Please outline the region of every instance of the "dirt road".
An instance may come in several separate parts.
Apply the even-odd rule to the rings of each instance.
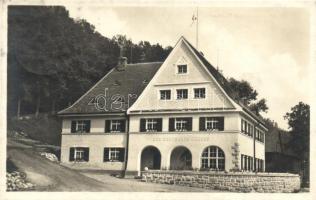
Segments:
[[[213,192],[204,189],[180,186],[149,183],[140,182],[139,180],[131,179],[119,179],[106,174],[81,173],[63,166],[57,163],[52,162],[42,157],[30,147],[8,140],[7,155],[20,170],[26,172],[29,181],[36,184],[36,190],[41,191],[109,191],[116,192],[114,191],[129,192]]]

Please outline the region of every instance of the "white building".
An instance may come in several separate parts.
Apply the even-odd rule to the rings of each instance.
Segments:
[[[138,174],[146,168],[157,169],[188,170],[192,169],[207,170],[227,170],[264,171],[265,150],[264,145],[264,135],[267,130],[263,122],[242,104],[234,99],[233,92],[228,86],[227,80],[183,37],[181,37],[166,60],[162,63],[152,63],[126,64],[126,59],[121,58],[119,66],[113,69],[85,94],[71,106],[58,114],[63,118],[61,154],[61,163],[77,169],[93,169],[113,171],[124,171],[128,174]]]

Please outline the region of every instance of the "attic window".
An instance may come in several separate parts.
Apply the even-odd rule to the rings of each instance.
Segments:
[[[143,84],[148,84],[148,80],[144,79],[146,80],[143,80]]]
[[[182,64],[177,66],[178,68],[178,74],[186,74],[187,72],[187,65],[186,64]]]

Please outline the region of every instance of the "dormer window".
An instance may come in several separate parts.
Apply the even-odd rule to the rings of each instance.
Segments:
[[[186,74],[187,72],[187,65],[185,64],[180,64],[182,65],[177,65],[178,69],[178,74]]]

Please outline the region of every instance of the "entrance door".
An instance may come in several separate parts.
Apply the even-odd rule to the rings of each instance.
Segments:
[[[161,155],[159,151],[156,147],[152,146],[148,146],[150,147],[146,147],[142,152],[141,157],[141,171],[145,171],[144,170],[146,166],[148,169],[160,169],[161,165]]]
[[[192,156],[190,150],[185,147],[177,147],[172,151],[170,159],[170,169],[173,170],[191,170],[192,168]]]

